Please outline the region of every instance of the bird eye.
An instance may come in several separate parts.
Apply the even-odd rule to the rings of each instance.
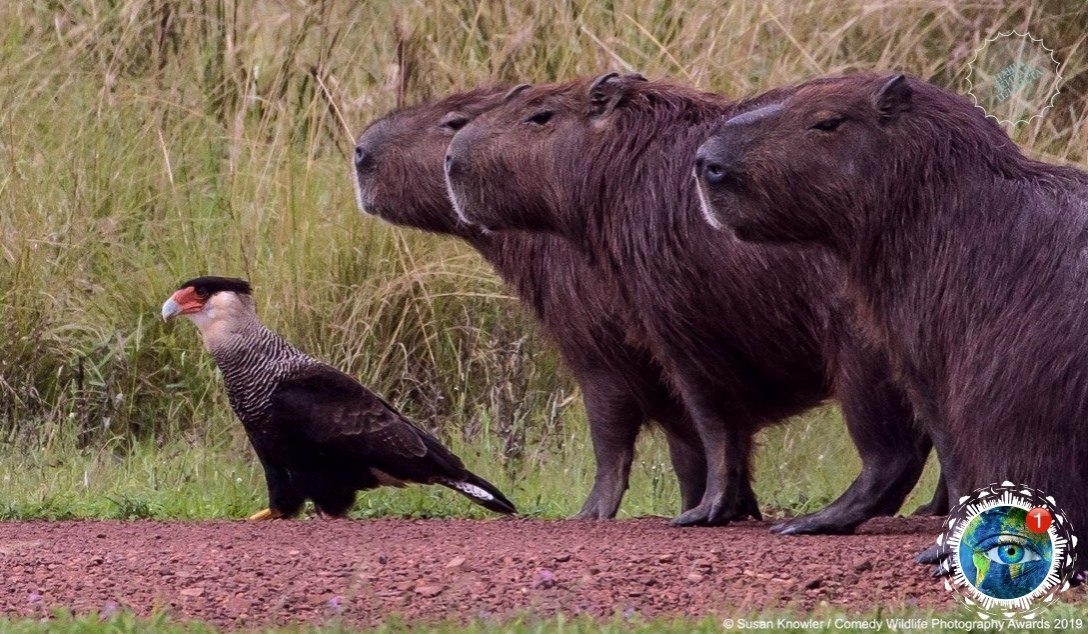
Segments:
[[[469,118],[459,113],[453,112],[446,115],[440,123],[440,127],[452,131],[457,131],[464,127],[469,122]]]
[[[206,299],[209,295],[207,289],[203,287],[196,287],[194,290],[195,295],[200,299]]]
[[[531,123],[535,125],[543,125],[549,122],[554,116],[555,112],[550,110],[541,110],[533,114],[526,119],[526,123]]]
[[[839,128],[846,120],[846,118],[841,116],[836,116],[824,119],[810,126],[811,129],[827,132],[833,131]]]

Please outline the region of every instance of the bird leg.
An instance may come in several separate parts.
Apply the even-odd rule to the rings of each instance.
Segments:
[[[264,521],[278,519],[284,517],[282,513],[274,509],[266,508],[252,515],[248,519],[248,521]]]

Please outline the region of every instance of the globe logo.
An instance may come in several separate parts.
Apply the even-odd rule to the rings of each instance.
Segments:
[[[1034,618],[1037,614],[1036,608],[1050,604],[1063,591],[1069,587],[1076,565],[1074,552],[1077,540],[1069,522],[1053,498],[1031,487],[1005,482],[983,487],[960,499],[947,518],[945,529],[937,539],[944,566],[950,573],[945,582],[946,588],[982,618]]]
[[[958,559],[966,581],[983,595],[1000,599],[1016,599],[1030,594],[1045,581],[1053,562],[1053,542],[1047,530],[1038,531],[1035,527],[1043,524],[1041,517],[1049,517],[1049,512],[1044,509],[1036,510],[1033,525],[1029,525],[1028,510],[1014,506],[998,506],[977,514],[968,524],[960,541]]]

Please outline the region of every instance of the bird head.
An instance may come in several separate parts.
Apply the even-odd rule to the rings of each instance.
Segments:
[[[211,276],[203,276],[183,282],[162,307],[162,316],[164,320],[180,315],[187,317],[197,325],[205,336],[206,343],[210,333],[219,325],[226,325],[254,314],[250,283],[238,278]]]

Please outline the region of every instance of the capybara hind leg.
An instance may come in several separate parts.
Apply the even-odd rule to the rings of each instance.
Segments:
[[[943,472],[934,492],[933,497],[929,503],[921,506],[912,513],[916,516],[944,516],[948,514],[950,510],[949,498],[946,481]]]
[[[677,476],[681,497],[681,512],[687,511],[699,505],[705,491],[707,472],[705,455],[698,438],[685,438],[666,427],[666,433],[671,463]]]
[[[891,515],[897,512],[922,473],[932,444],[928,436],[913,420],[912,411],[904,394],[886,377],[882,382],[878,378],[889,374],[882,355],[873,354],[871,359],[845,364],[839,379],[838,391],[847,428],[862,459],[862,469],[846,492],[828,506],[817,512],[777,524],[771,531],[781,534],[851,534],[858,525],[873,517]]]
[[[757,501],[751,488],[749,463],[752,447],[753,432],[746,426],[734,424],[730,429],[710,429],[700,428],[707,459],[707,480],[706,489],[699,505],[683,513],[672,521],[674,525],[681,526],[726,524],[731,521],[749,518],[761,519]]]
[[[600,385],[585,389],[585,400],[596,464],[594,484],[588,497],[576,517],[582,519],[611,519],[616,515],[629,481],[629,477],[637,436],[646,419],[635,401],[607,385]]]

